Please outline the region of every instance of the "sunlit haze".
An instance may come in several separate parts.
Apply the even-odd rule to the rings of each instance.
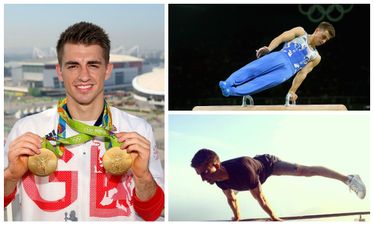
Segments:
[[[169,115],[169,180],[169,220],[188,220],[192,221],[215,220],[230,220],[232,213],[221,190],[217,186],[203,182],[190,165],[193,156],[200,148],[208,148],[217,152],[222,161],[241,156],[253,156],[266,153],[276,155],[285,161],[307,165],[315,165],[324,166],[346,175],[351,174],[359,174],[370,190],[369,169],[369,116],[361,115],[296,115],[233,115],[229,116],[219,115]],[[368,191],[366,198],[362,201],[341,182],[319,177],[306,178],[285,176],[278,177],[272,176],[264,183],[263,190],[270,204],[278,216],[298,216],[310,214],[316,214],[337,213],[359,211],[370,211],[370,191]],[[240,192],[238,196],[242,219],[267,217],[249,192]]]

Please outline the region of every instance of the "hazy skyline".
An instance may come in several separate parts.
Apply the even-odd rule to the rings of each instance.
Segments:
[[[112,50],[122,45],[126,50],[138,45],[141,50],[164,50],[164,5],[160,4],[57,4],[4,4],[4,44],[5,54],[24,53],[30,52],[35,47],[42,49],[51,48],[55,48],[57,40],[61,32],[74,23],[81,21],[86,21],[94,23],[102,27],[108,33],[111,40]]]
[[[351,174],[359,174],[367,187],[367,197],[363,200],[359,199],[348,187],[339,181],[318,177],[304,178],[306,177],[273,176],[268,179],[263,186],[263,191],[278,217],[310,214],[335,213],[358,211],[370,211],[370,184],[369,115],[302,115],[298,114],[290,115],[237,115],[169,115],[168,156],[169,220],[178,220],[200,221],[209,220],[228,220],[232,217],[232,213],[222,192],[217,186],[203,182],[190,165],[191,160],[196,151],[202,148],[212,149],[218,153],[222,161],[246,155],[251,156],[258,154],[273,154],[286,161],[307,165],[317,165],[324,166],[346,175]],[[238,197],[242,219],[268,217],[249,192],[239,192]],[[343,220],[346,218],[336,218],[336,220]]]

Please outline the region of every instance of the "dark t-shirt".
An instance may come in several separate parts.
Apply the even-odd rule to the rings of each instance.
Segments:
[[[220,164],[227,170],[230,179],[223,181],[216,181],[217,186],[224,190],[231,189],[239,191],[242,191],[256,188],[259,180],[263,184],[271,174],[273,170],[273,164],[279,159],[271,155],[260,155],[253,158],[249,157],[241,157],[225,161]]]

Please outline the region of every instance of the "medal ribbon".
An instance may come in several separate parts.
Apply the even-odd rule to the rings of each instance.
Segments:
[[[112,131],[112,125],[111,114],[108,105],[104,99],[104,109],[102,121],[103,127],[93,126],[88,125],[70,118],[66,110],[66,98],[59,101],[57,109],[60,117],[59,119],[58,132],[57,139],[53,138],[43,139],[42,147],[44,147],[54,152],[58,158],[62,156],[65,148],[64,145],[71,145],[84,143],[91,140],[95,137],[104,137],[106,149],[113,147],[118,147],[121,145]],[[80,133],[76,135],[65,139],[66,133],[66,123],[74,130]],[[48,140],[52,140],[56,142],[56,146],[53,146]]]

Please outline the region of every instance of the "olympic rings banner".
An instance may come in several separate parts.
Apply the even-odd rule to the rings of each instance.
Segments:
[[[315,5],[299,5],[299,10],[301,14],[306,15],[311,22],[317,23],[323,21],[326,17],[329,21],[333,22],[337,22],[341,20],[344,16],[345,14],[350,12],[352,10],[353,6],[354,5],[341,5],[337,4],[329,5],[321,5],[317,4]]]

